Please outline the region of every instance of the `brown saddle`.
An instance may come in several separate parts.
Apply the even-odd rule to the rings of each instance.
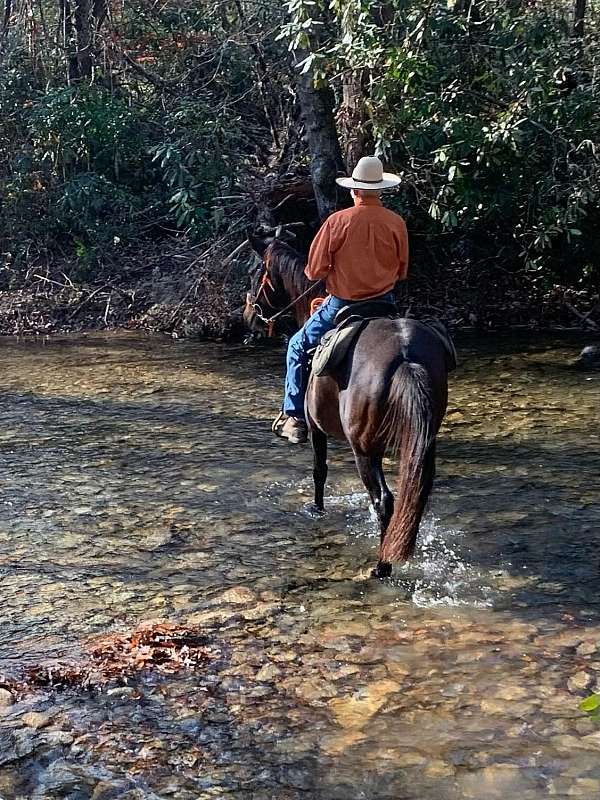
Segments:
[[[312,359],[312,373],[318,376],[329,374],[342,363],[347,354],[349,349],[361,332],[372,319],[383,318],[394,318],[398,316],[398,311],[395,304],[387,301],[375,300],[352,304],[342,308],[336,315],[335,320],[337,327],[325,334],[317,347]]]
[[[312,373],[318,376],[330,374],[343,362],[351,346],[371,320],[382,318],[398,319],[399,315],[396,305],[385,301],[367,301],[342,308],[335,317],[337,327],[324,335],[312,358]],[[418,324],[425,327],[439,338],[444,346],[446,352],[448,371],[453,370],[457,365],[457,353],[453,342],[443,323],[434,317],[423,320],[412,320]]]

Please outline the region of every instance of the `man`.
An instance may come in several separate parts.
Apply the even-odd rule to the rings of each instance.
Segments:
[[[383,172],[382,162],[377,157],[365,157],[360,159],[350,178],[337,178],[338,185],[351,190],[355,207],[334,213],[324,222],[311,246],[305,273],[310,280],[325,280],[329,297],[290,340],[287,353],[287,370],[284,401],[282,411],[273,424],[273,431],[293,444],[306,442],[308,433],[304,410],[304,401],[308,378],[308,351],[319,343],[324,334],[335,327],[335,316],[342,307],[370,299],[394,300],[393,290],[396,282],[406,278],[408,262],[408,240],[405,222],[400,216],[383,207],[380,198],[382,190],[396,186],[401,182],[398,176]]]

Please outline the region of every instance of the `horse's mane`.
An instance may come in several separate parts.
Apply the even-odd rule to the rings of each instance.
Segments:
[[[306,259],[302,254],[287,243],[279,239],[274,239],[269,246],[269,261],[275,264],[280,275],[285,289],[292,298],[299,295],[308,288],[310,284],[304,273],[304,269],[306,264]]]
[[[290,245],[279,239],[274,239],[269,245],[267,251],[268,262],[277,269],[285,291],[292,302],[310,288],[312,282],[307,278],[304,272],[307,258]],[[320,285],[316,284],[315,291],[309,293],[297,303],[293,313],[300,325],[308,318],[311,301],[318,293]]]

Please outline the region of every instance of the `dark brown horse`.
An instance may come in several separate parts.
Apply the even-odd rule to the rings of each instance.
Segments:
[[[443,342],[427,325],[408,318],[384,319],[370,321],[338,369],[331,375],[311,376],[305,405],[314,454],[315,505],[322,511],[324,507],[324,490],[327,474],[327,442],[329,436],[348,441],[352,448],[359,474],[368,492],[379,521],[381,539],[378,565],[373,574],[381,578],[391,574],[391,562],[407,560],[413,553],[419,526],[434,479],[436,437],[446,409],[448,358]],[[247,324],[257,324],[256,310],[251,306],[259,287],[274,286],[263,291],[271,309],[282,308],[311,287],[303,272],[303,258],[287,245],[271,241],[262,251],[263,265],[248,298],[245,314]],[[397,456],[399,465],[395,500],[386,483],[382,462],[386,452]],[[304,304],[297,323],[302,324],[309,314]]]

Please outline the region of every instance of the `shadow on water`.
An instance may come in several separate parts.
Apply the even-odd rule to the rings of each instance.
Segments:
[[[275,469],[302,483],[307,496],[310,492],[308,453],[296,450],[290,462],[290,449],[269,437],[264,419],[246,416],[230,406],[212,412],[200,395],[181,398],[158,399],[164,387],[158,387],[142,402],[104,398],[90,400],[53,394],[48,397],[32,393],[2,392],[0,407],[20,410],[23,418],[12,425],[7,462],[30,466],[39,459],[37,450],[42,447],[46,463],[96,472],[115,495],[125,482],[128,502],[134,509],[138,496],[147,511],[158,513],[173,491],[168,481],[161,487],[160,474],[166,466],[172,476],[214,473],[217,484],[209,494],[193,490],[193,476],[188,489],[179,493],[189,512],[202,515],[204,524],[214,517],[225,519],[233,503],[255,515],[255,523],[264,543],[258,517],[276,527],[282,516],[276,495],[256,500]],[[595,454],[586,445],[530,438],[520,443],[501,441],[496,437],[460,437],[463,426],[449,438],[441,436],[436,508],[445,502],[455,510],[448,517],[459,526],[468,509],[469,530],[460,539],[468,541],[465,556],[473,567],[500,568],[521,575],[524,569],[536,574],[538,583],[561,581],[563,588],[547,600],[554,605],[557,595],[568,593],[572,603],[599,574],[593,518],[600,507],[600,497],[579,499],[579,471],[597,475]],[[4,481],[4,496],[18,517],[25,488],[27,506],[61,509],[66,501],[49,481],[23,482],[18,469]],[[173,523],[171,534],[156,546],[173,552],[184,551],[191,536],[194,548],[200,544],[193,524],[180,531]],[[95,560],[89,575],[111,574],[122,579],[146,576],[152,567],[133,570]],[[334,482],[338,465],[342,473],[353,472],[348,454],[339,448],[331,474]],[[219,359],[210,365],[219,373],[244,376],[247,365],[235,368]],[[154,472],[158,478],[150,498],[141,477]],[[283,573],[288,567],[285,555],[277,563],[264,563],[265,569]],[[224,515],[219,487],[226,484],[228,510]],[[284,520],[300,509],[288,500]],[[243,536],[235,559],[242,557],[248,540]],[[230,538],[225,560],[236,550],[234,536]],[[357,566],[359,570],[372,555],[363,553]],[[97,549],[102,552],[111,540],[103,537]],[[143,355],[145,344],[133,340],[125,342],[141,349]],[[188,579],[197,579],[196,570],[188,568]],[[333,560],[333,552],[322,552],[325,561]],[[501,517],[510,504],[510,522]],[[21,572],[28,567],[20,561],[16,568]],[[157,362],[169,361],[162,352]],[[340,545],[336,557],[343,557]]]

